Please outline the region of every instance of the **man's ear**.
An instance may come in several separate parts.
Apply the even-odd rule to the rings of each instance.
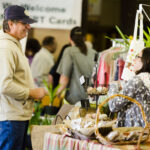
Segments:
[[[69,37],[69,41],[71,45],[75,45],[72,39]]]
[[[8,23],[10,30],[13,25],[13,22],[10,20],[9,19]]]

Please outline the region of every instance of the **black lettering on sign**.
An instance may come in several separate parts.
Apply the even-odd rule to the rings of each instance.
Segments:
[[[45,17],[43,16],[32,16],[33,20],[34,19],[39,23],[44,23],[44,21]]]
[[[44,16],[40,16],[40,22],[43,23],[44,23]]]
[[[63,13],[67,10],[65,8],[61,8],[53,7],[46,7],[45,10],[45,12],[58,13]]]
[[[49,23],[54,24],[56,23],[56,18],[54,17],[50,17],[49,19]]]
[[[66,25],[64,24],[71,25],[76,25],[76,20],[72,19],[74,18],[64,19],[59,19],[54,17],[50,17],[49,19],[49,23],[54,24],[61,24]]]

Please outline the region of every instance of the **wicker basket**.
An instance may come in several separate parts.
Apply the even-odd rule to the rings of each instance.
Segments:
[[[98,107],[97,111],[96,124],[95,122],[96,126],[95,131],[96,136],[100,143],[105,144],[133,144],[137,143],[139,148],[140,142],[142,142],[147,141],[147,140],[149,136],[149,125],[147,121],[146,116],[143,110],[142,106],[139,102],[134,99],[133,99],[130,97],[123,95],[119,94],[115,94],[117,95],[114,95],[108,98],[101,103]],[[122,132],[125,133],[129,132],[128,133],[132,131],[136,131],[135,130],[139,132],[140,134],[139,139],[137,140],[123,141],[115,142],[109,141],[106,137],[102,136],[100,132],[99,131],[98,125],[99,119],[99,113],[103,105],[109,101],[110,100],[116,97],[119,97],[117,96],[127,99],[132,102],[136,104],[137,104],[140,109],[141,110],[143,119],[145,123],[145,128],[139,127],[122,127],[116,128],[114,129]],[[143,133],[146,131],[148,131],[147,138],[144,140],[142,140]]]

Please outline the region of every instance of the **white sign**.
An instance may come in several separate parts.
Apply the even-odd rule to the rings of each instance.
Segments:
[[[24,7],[28,12],[31,17],[38,21],[38,22],[33,24],[32,27],[40,28],[44,28],[63,29],[70,29],[74,27],[75,26],[81,26],[82,7],[82,0],[0,0],[0,24],[2,24],[3,19],[3,15],[4,9],[10,5],[20,5]]]

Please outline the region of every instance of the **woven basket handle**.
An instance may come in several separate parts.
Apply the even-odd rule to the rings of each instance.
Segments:
[[[136,100],[130,97],[120,94],[116,94],[112,96],[111,96],[105,100],[98,106],[96,120],[95,124],[96,126],[95,130],[95,134],[100,137],[101,137],[101,139],[105,141],[107,140],[103,137],[102,136],[99,132],[98,127],[99,117],[99,113],[103,105],[109,101],[110,100],[116,97],[122,97],[129,100],[130,101],[136,104],[137,104],[140,109],[141,110],[143,119],[145,123],[145,128],[144,129],[148,127],[148,124],[145,113],[141,104]]]

